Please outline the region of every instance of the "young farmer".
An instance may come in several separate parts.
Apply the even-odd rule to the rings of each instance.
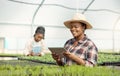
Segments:
[[[27,42],[26,45],[25,50],[25,54],[28,56],[41,56],[45,54],[46,53],[50,53],[50,52],[46,46],[44,42],[45,28],[41,26],[37,27],[37,28],[35,32],[34,37]]]
[[[54,53],[52,53],[53,58],[55,59],[58,65],[66,65],[64,64],[69,65],[76,64],[86,66],[95,66],[97,62],[97,60],[98,50],[96,46],[91,39],[88,38],[85,33],[84,33],[86,29],[91,29],[92,27],[90,23],[85,19],[84,15],[78,13],[73,17],[74,18],[65,22],[64,23],[67,28],[70,29],[71,34],[72,32],[73,38],[70,39],[65,43],[64,48],[65,48],[67,52],[65,52],[63,53],[65,57],[64,59],[61,59],[60,56]]]

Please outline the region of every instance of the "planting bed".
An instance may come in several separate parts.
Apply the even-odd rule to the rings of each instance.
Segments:
[[[120,66],[120,53],[99,53],[98,56],[98,65],[105,66]]]
[[[0,58],[5,57],[11,57],[11,61],[13,57],[13,60],[21,60],[34,62],[39,63],[41,63],[46,64],[44,63],[48,64],[46,63],[51,64],[55,64],[55,61],[50,54],[46,54],[46,55],[41,57],[37,56],[29,56],[15,55],[5,55],[1,54],[0,57]],[[99,53],[98,56],[98,65],[105,66],[107,65],[120,66],[120,53]]]
[[[120,75],[120,71],[119,67],[118,65],[117,68],[115,63],[115,65],[114,64],[115,62],[119,62],[120,60],[120,55],[118,54],[103,53],[99,53],[98,60],[98,65],[99,65],[101,66],[92,67],[94,68],[88,67],[86,67],[74,65],[67,67],[69,66],[60,67],[62,66],[57,66],[51,55],[49,54],[46,55],[41,57],[35,56],[28,56],[30,57],[24,56],[19,55],[13,56],[19,58],[17,59],[19,60],[0,60],[0,76],[118,76]],[[3,56],[2,54],[2,57],[7,56],[9,55],[5,55]],[[10,55],[8,56],[10,57]],[[113,66],[115,66],[114,68]],[[14,55],[11,55],[12,56]],[[109,64],[110,63],[112,64]],[[117,66],[118,64],[119,65],[118,63]]]

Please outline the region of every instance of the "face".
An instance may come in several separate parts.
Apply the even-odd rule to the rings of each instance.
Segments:
[[[71,25],[70,30],[72,34],[75,38],[81,37],[84,33],[84,28],[81,23],[77,22],[72,22]]]
[[[38,33],[36,34],[35,34],[34,38],[36,42],[39,42],[42,38],[43,40],[43,34]]]

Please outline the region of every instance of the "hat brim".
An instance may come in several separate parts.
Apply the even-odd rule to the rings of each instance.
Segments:
[[[64,21],[64,25],[68,28],[70,28],[71,23],[74,22],[78,22],[86,24],[86,29],[91,29],[92,27],[92,25],[86,21],[84,20],[69,20],[65,22]]]

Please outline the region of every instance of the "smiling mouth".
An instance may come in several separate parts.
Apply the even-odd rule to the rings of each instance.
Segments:
[[[72,31],[72,34],[76,34],[78,32]]]

